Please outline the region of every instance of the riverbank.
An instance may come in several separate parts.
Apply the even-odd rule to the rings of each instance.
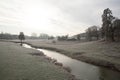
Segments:
[[[52,43],[52,41],[38,41],[30,40],[28,41],[24,41],[28,44],[34,47],[38,48],[42,48],[56,51],[66,55],[75,59],[83,61],[89,63],[100,66],[102,66],[112,69],[119,71],[120,71],[120,53],[119,55],[120,51],[120,43],[110,43],[97,41],[89,42],[79,43],[81,42],[65,41],[59,41],[55,43]]]
[[[0,80],[73,80],[73,76],[68,72],[61,67],[59,66],[57,66],[52,63],[47,59],[46,58],[43,53],[33,49],[29,49],[22,47],[19,45],[14,43],[8,42],[1,42],[0,40]]]

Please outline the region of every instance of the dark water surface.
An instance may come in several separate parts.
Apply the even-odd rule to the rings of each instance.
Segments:
[[[71,72],[72,74],[76,76],[76,78],[83,80],[120,80],[120,72],[115,71],[105,68],[96,66],[86,63],[73,59],[57,52],[44,49],[35,49],[43,52],[44,52],[44,54],[50,57],[55,59],[59,62],[63,64],[63,66],[65,66],[70,67],[72,71]],[[22,45],[27,48],[32,48],[32,47],[26,44]]]

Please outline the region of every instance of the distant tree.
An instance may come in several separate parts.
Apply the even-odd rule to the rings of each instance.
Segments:
[[[92,32],[90,28],[89,27],[86,31],[86,39],[90,41],[92,40],[92,33],[90,32]]]
[[[47,39],[51,40],[49,39],[54,39],[56,37],[52,36],[48,36],[50,37]]]
[[[44,33],[41,33],[39,37],[41,39],[48,39],[49,37],[49,35]]]
[[[78,33],[77,38],[78,41],[79,39],[80,41],[81,37]]]
[[[104,37],[104,39],[107,41],[111,41],[109,40],[114,41],[114,28],[112,26],[112,22],[114,18],[112,14],[112,11],[108,8],[103,11],[102,20],[103,24],[102,25],[102,33]]]
[[[6,40],[10,39],[14,39],[14,36],[8,33],[5,33],[1,32],[0,35],[0,39],[8,39]]]
[[[19,38],[21,42],[21,47],[23,43],[22,40],[25,40],[25,37],[23,31],[22,33],[21,31],[18,37]]]
[[[100,28],[97,26],[92,26],[92,37],[96,37],[97,41],[99,39],[100,35]]]
[[[114,33],[114,37],[116,41],[120,41],[120,19],[115,19],[113,23]]]
[[[65,35],[65,40],[68,40],[69,35],[67,35],[69,34]]]
[[[4,33],[2,31],[0,34],[0,39],[4,39]]]
[[[60,41],[68,40],[68,35],[63,35],[65,36],[59,36],[56,38]]]
[[[93,39],[91,38],[96,38],[97,41],[99,38],[100,33],[99,32],[99,27],[97,26],[93,26],[89,27],[86,31],[86,36],[87,40],[91,41]]]

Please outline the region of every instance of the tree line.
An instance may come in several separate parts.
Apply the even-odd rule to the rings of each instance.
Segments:
[[[101,39],[107,41],[120,41],[120,19],[117,18],[113,16],[112,11],[108,8],[104,10],[102,16],[101,15],[102,19],[102,26],[100,27],[95,25],[91,26],[86,29],[85,33],[78,34],[73,36],[70,38],[66,35],[62,36],[58,36],[58,40],[62,41],[61,40],[75,41],[78,40],[76,41],[84,40],[91,41],[96,40],[100,40]]]
[[[113,16],[112,11],[108,8],[104,10],[102,16],[102,26],[101,27],[97,26],[92,26],[87,29],[85,34],[87,35],[85,36],[87,40],[92,41],[93,40],[97,40],[101,39],[107,41],[120,41],[120,19],[117,18]],[[80,38],[82,36],[78,35],[76,36]]]
[[[24,35],[26,39],[54,39],[56,37],[52,36],[48,35],[49,34],[41,33],[40,36],[37,36],[35,32],[33,35],[33,32],[31,36]],[[19,35],[21,34],[25,34],[22,32],[20,32],[20,33],[16,35],[17,34],[13,34],[1,32],[0,35],[0,39],[12,40],[13,39],[19,39]]]
[[[8,34],[10,33],[5,33],[1,32],[0,35],[0,39],[8,39],[6,40],[13,39],[18,39],[18,35]]]
[[[113,16],[112,11],[108,8],[104,10],[102,16],[102,25],[101,27],[97,26],[93,25],[95,26],[91,26],[86,29],[85,33],[78,34],[71,37],[67,36],[69,35],[57,36],[58,37],[51,36],[47,35],[49,34],[41,33],[40,36],[37,36],[36,33],[32,33],[32,35],[30,36],[26,36],[25,34],[25,38],[28,39],[52,39],[56,38],[61,41],[65,40],[69,40],[67,41],[72,40],[72,41],[79,40],[77,41],[83,40],[81,39],[87,40],[89,41],[102,39],[106,41],[120,41],[120,19],[117,18]],[[5,33],[1,32],[0,35],[0,39],[16,39],[20,38],[18,36],[20,35],[14,35],[7,33]],[[24,34],[23,31],[22,33]]]

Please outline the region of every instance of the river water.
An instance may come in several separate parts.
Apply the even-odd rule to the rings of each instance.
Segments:
[[[86,63],[73,59],[62,54],[57,52],[44,49],[33,48],[34,49],[41,51],[46,55],[57,60],[59,62],[63,64],[63,66],[65,66],[71,68],[72,71],[70,72],[74,75],[75,75],[76,78],[83,80],[120,80],[120,72],[115,71],[105,68],[96,66]],[[32,47],[26,44],[23,44],[23,47],[30,48],[32,48]]]

